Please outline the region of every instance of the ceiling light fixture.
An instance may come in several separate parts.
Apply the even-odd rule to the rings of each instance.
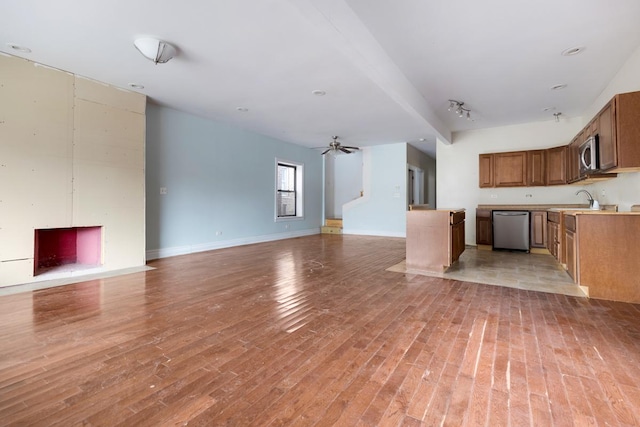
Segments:
[[[454,111],[458,116],[458,117],[462,118],[466,116],[467,120],[472,121],[472,119],[470,113],[470,109],[464,107],[465,103],[460,101],[449,99],[450,104],[448,110],[449,111]]]
[[[312,94],[318,96],[322,96],[326,95],[326,92],[323,90],[314,90],[313,89]]]
[[[236,110],[240,112],[245,113],[249,111],[248,108],[244,107],[237,107]]]
[[[549,89],[554,90],[559,90],[563,89],[567,87],[567,84],[556,84]]]
[[[560,122],[560,116],[563,114],[560,112],[556,112],[558,113],[553,113],[554,118],[555,116],[555,121],[558,122]]]
[[[170,44],[161,40],[150,38],[139,38],[134,41],[134,45],[142,55],[156,64],[161,63],[166,63],[174,57],[176,53],[176,49]]]
[[[15,44],[9,43],[7,43],[7,46],[14,50],[24,53],[30,53],[32,52],[31,49],[26,47]]]
[[[576,55],[580,53],[584,50],[584,47],[572,47],[574,48],[570,48],[563,51],[561,53],[562,56],[571,56]]]

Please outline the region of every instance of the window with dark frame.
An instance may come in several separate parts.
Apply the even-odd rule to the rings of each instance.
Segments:
[[[277,163],[277,215],[279,217],[296,217],[297,213],[296,209],[297,201],[296,174],[296,166],[282,163]]]

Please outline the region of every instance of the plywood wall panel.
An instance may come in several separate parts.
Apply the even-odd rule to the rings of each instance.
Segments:
[[[104,271],[143,265],[145,261],[144,186],[145,96],[116,88],[10,56],[0,56],[0,197],[0,286],[33,281],[34,229],[80,226],[103,226]]]
[[[6,286],[29,282],[32,281],[33,273],[33,258],[8,262],[0,262],[0,286]]]
[[[0,56],[0,140],[0,258],[3,266],[3,277],[8,273],[11,280],[17,283],[28,282],[32,276],[34,229],[60,224],[67,226],[71,224],[73,104],[73,75],[17,58]],[[16,264],[15,259],[27,259]],[[32,267],[23,267],[29,261]]]
[[[141,114],[119,109],[109,106],[77,99],[75,109],[74,143],[74,158],[76,162],[102,164],[118,167],[141,169],[144,161],[145,116]]]
[[[144,114],[146,107],[146,96],[126,90],[113,87],[106,84],[82,77],[76,76],[75,91],[76,98],[114,107],[118,109],[130,111]]]

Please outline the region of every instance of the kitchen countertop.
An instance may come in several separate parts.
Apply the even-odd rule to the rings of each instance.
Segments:
[[[602,213],[606,214],[629,213],[627,212],[617,212],[618,205],[601,205],[599,210],[591,210],[588,204],[532,204],[530,205],[478,205],[476,209],[495,210],[519,210],[540,211],[549,210],[559,212],[572,213]]]
[[[501,210],[545,210],[555,208],[580,208],[589,209],[589,204],[524,204],[520,205],[516,204],[493,205],[487,204],[479,204],[476,209]]]

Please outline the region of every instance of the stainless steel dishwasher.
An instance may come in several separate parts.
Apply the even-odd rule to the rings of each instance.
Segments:
[[[528,211],[492,211],[493,233],[493,248],[498,249],[517,250],[530,252],[530,234],[529,229],[530,219]]]

